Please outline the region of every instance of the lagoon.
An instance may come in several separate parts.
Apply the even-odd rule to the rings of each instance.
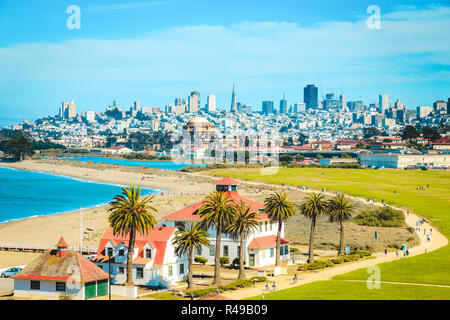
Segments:
[[[62,157],[58,159],[69,161],[91,162],[96,163],[102,163],[123,165],[132,166],[145,166],[151,168],[170,170],[179,170],[187,166],[207,166],[204,164],[186,162],[164,161],[138,160],[130,160],[115,158],[111,158],[99,156],[78,156],[76,157]]]

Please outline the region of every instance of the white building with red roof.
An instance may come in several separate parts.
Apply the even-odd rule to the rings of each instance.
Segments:
[[[103,270],[76,251],[72,250],[67,250],[68,246],[62,236],[56,245],[56,249],[47,251],[34,260],[18,273],[14,278],[14,297],[35,297],[53,299],[58,299],[62,296],[68,296],[73,299],[81,300],[108,295],[108,281],[109,275]]]
[[[150,286],[158,287],[159,286],[167,288],[170,284],[181,281],[187,275],[188,267],[188,261],[186,256],[177,256],[175,252],[175,248],[172,243],[176,229],[175,227],[156,226],[148,235],[137,233],[136,237],[133,255],[133,281],[135,285]],[[113,284],[123,284],[126,280],[126,271],[129,239],[129,235],[124,236],[119,234],[114,235],[110,227],[101,238],[96,256],[91,260],[108,272],[110,264],[111,266],[111,273],[114,275]]]
[[[270,221],[268,216],[264,210],[264,204],[243,197],[237,192],[237,187],[240,183],[233,179],[225,178],[214,182],[217,191],[221,191],[226,192],[234,202],[238,203],[242,200],[248,205],[252,207],[253,211],[258,212],[257,217],[261,224],[261,227],[251,234],[245,242],[245,248],[244,250],[246,266],[257,267],[261,267],[275,264],[276,248],[276,238],[278,227],[278,223]],[[203,203],[200,201],[187,206],[182,209],[165,216],[160,224],[169,227],[176,227],[183,223],[194,223],[200,221],[202,217],[197,213]],[[228,234],[222,234],[221,253],[221,257],[228,257],[231,262],[239,256],[239,241],[233,240]],[[194,256],[200,256],[206,258],[209,264],[214,264],[215,245],[216,233],[215,228],[210,228],[208,231],[210,235],[210,246],[196,251]],[[289,246],[291,241],[284,239],[284,224],[281,233],[282,238],[281,243],[281,260],[287,263],[290,257],[289,252]]]

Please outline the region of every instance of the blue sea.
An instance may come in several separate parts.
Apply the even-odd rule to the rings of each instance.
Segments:
[[[123,186],[111,184],[94,182],[68,177],[39,172],[26,171],[0,167],[0,223],[36,216],[48,215],[78,210],[82,207],[89,208],[106,204],[116,195],[120,193]],[[141,193],[146,194],[163,192],[161,190],[143,188]]]
[[[132,166],[144,166],[152,168],[171,170],[179,170],[187,166],[205,166],[205,164],[192,163],[188,162],[161,161],[134,160],[130,160],[110,158],[98,156],[79,156],[77,157],[62,157],[59,159],[70,161],[75,161],[87,162],[91,161],[95,163],[103,163],[123,165]]]

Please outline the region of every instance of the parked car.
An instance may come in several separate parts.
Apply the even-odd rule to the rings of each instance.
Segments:
[[[4,278],[13,276],[17,274],[21,269],[22,268],[17,267],[13,267],[1,272],[1,277]]]

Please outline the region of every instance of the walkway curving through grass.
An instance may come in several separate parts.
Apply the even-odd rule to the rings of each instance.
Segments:
[[[414,288],[414,299],[436,299],[450,299],[450,292],[446,285],[450,285],[450,251],[447,238],[450,234],[450,172],[383,170],[297,168],[295,169],[279,169],[277,174],[269,176],[260,175],[259,169],[237,169],[211,170],[206,173],[245,179],[258,183],[268,184],[271,186],[285,184],[285,188],[303,185],[313,188],[323,188],[337,190],[358,198],[365,197],[372,199],[384,200],[411,212],[406,218],[408,224],[415,227],[416,216],[411,213],[413,212],[430,220],[433,226],[426,224],[426,228],[439,228],[443,235],[433,230],[431,244],[427,242],[422,232],[418,233],[421,240],[421,245],[410,250],[410,257],[401,259],[388,257],[372,260],[371,266],[377,264],[381,271],[381,281],[385,284],[381,287],[389,290],[359,290],[357,294],[348,292],[355,290],[355,286],[364,286],[363,282],[368,278],[366,261],[351,263],[352,267],[347,269],[336,267],[330,269],[339,272],[331,275],[325,270],[319,272],[323,277],[304,274],[305,279],[297,284],[294,291],[293,284],[283,286],[283,282],[289,283],[289,279],[276,279],[278,289],[292,288],[272,293],[267,293],[266,297],[273,295],[280,297],[284,295],[277,292],[285,291],[293,299],[301,299],[305,293],[311,294],[312,287],[320,291],[313,296],[325,299],[333,289],[339,287],[332,299],[377,299],[396,299],[412,296],[406,288],[399,288],[407,284],[418,284]],[[253,298],[259,299],[263,289],[255,289]],[[422,286],[419,284],[432,285],[441,285],[445,287]],[[424,191],[418,186],[429,186]],[[337,280],[360,280],[355,282]],[[319,280],[320,285],[311,283]],[[427,244],[428,253],[424,255]],[[437,292],[443,296],[433,295]],[[241,293],[241,299],[246,297]],[[433,289],[434,293],[428,291]],[[399,297],[400,293],[405,295]]]

